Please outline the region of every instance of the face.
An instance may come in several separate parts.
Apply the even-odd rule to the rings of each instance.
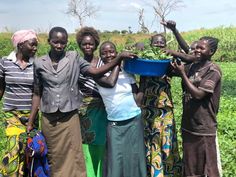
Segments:
[[[165,39],[161,36],[157,36],[153,37],[153,38],[151,42],[151,46],[153,47],[157,47],[162,48],[166,47],[166,43]]]
[[[96,46],[94,38],[91,36],[85,36],[81,42],[80,47],[81,49],[84,54],[85,55],[89,56],[93,55],[94,51],[96,50]]]
[[[194,53],[198,60],[207,60],[211,57],[212,53],[212,50],[211,52],[210,47],[207,40],[201,40],[197,42],[196,49],[195,48]]]
[[[38,43],[36,39],[32,39],[28,40],[20,44],[19,45],[19,50],[22,52],[23,56],[28,57],[26,58],[34,57],[37,51],[37,49]]]
[[[104,63],[108,63],[116,57],[117,55],[116,48],[115,50],[114,46],[108,43],[106,44],[102,46],[101,45],[100,52],[100,56],[102,60]]]
[[[51,46],[51,52],[53,52],[57,54],[58,55],[59,55],[63,54],[65,49],[67,45],[67,42],[68,38],[66,34],[65,33],[57,32],[53,32],[51,37],[48,41],[50,46]]]
[[[190,46],[190,50],[189,54],[192,55],[194,54],[194,50],[195,50],[197,45],[197,41],[194,41]]]

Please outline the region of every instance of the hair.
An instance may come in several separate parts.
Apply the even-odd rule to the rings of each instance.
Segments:
[[[66,29],[65,29],[62,27],[53,27],[49,32],[49,39],[51,39],[54,32],[60,32],[66,34],[66,37],[68,37],[68,33],[67,33]]]
[[[110,41],[104,41],[100,46],[99,52],[101,52],[101,48],[105,45],[109,44],[114,47],[115,51],[117,51],[116,47],[114,43]]]
[[[164,35],[159,33],[157,34],[156,34],[152,36],[151,37],[150,41],[151,39],[151,44],[153,42],[154,38],[159,37],[159,36],[163,38],[165,41],[166,44],[166,39]]]
[[[94,38],[95,42],[95,48],[97,49],[98,46],[100,42],[99,34],[98,34],[97,30],[96,30],[92,27],[84,27],[80,29],[76,34],[76,39],[77,43],[79,46],[80,47],[82,41],[85,36],[92,36],[90,37]]]
[[[144,50],[145,48],[145,44],[142,42],[138,42],[134,44],[135,49],[140,50]]]
[[[219,39],[214,37],[208,36],[203,36],[205,37],[201,37],[200,40],[206,40],[207,41],[210,48],[210,50],[212,50],[213,54],[212,52],[212,56],[216,51],[218,49],[218,45]]]

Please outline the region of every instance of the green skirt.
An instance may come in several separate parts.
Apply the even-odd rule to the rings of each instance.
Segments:
[[[81,130],[83,145],[83,151],[86,167],[87,176],[90,177],[102,177],[102,171],[103,167],[102,166],[104,157],[105,147],[106,137],[107,117],[107,113],[106,113],[104,105],[101,98],[86,97],[83,99],[83,103],[81,107],[80,106],[79,114],[81,125]]]

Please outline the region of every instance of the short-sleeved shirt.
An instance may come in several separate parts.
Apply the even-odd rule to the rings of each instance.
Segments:
[[[85,74],[89,68],[90,64],[78,55],[78,53],[73,51],[68,51],[62,59],[58,62],[58,66],[56,70],[54,69],[49,54],[35,60],[34,65],[35,70],[34,75],[34,79],[35,85],[34,83],[35,90],[39,88],[41,96],[41,101],[40,108],[43,113],[54,113],[58,111],[63,112],[67,112],[72,111],[79,108],[81,102],[82,96],[80,92],[80,87],[78,83],[79,79],[79,73]]]
[[[120,121],[127,120],[136,116],[141,113],[140,109],[137,105],[135,101],[133,96],[131,84],[136,84],[134,76],[129,74],[122,70],[119,74],[116,85],[112,88],[108,88],[102,87],[98,85],[99,92],[102,97],[104,103],[106,108],[107,114],[108,114],[107,119],[111,121]]]
[[[2,77],[6,84],[3,99],[4,99],[3,108],[4,111],[17,110],[31,110],[32,95],[33,85],[33,59],[31,58],[27,64],[26,68],[21,68],[17,60],[16,56],[16,52],[13,51],[9,56],[0,60],[0,77],[1,79]]]
[[[206,61],[203,66],[199,67],[198,68],[199,64],[191,64],[186,67],[187,75],[190,80],[197,88],[207,92],[207,94],[204,98],[200,99],[193,98],[189,92],[185,88],[183,84],[183,92],[184,90],[183,99],[183,108],[182,127],[183,131],[187,131],[193,134],[203,136],[201,135],[212,136],[216,134],[217,123],[216,116],[218,112],[219,106],[220,97],[221,89],[221,71],[219,67],[215,64],[210,61]]]

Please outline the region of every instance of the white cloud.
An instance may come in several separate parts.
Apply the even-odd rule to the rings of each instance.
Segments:
[[[141,9],[141,5],[137,3],[131,2],[130,5],[138,9]]]

